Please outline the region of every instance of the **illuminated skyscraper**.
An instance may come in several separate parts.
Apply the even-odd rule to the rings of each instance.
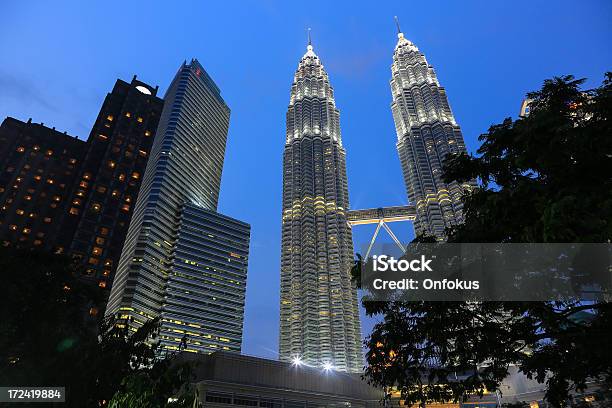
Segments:
[[[177,350],[181,346],[192,352],[208,353],[218,350],[240,351],[242,334],[250,226],[216,212],[228,130],[230,112],[217,87],[196,59],[189,64],[182,65],[165,95],[165,102],[152,150],[120,260],[106,313],[115,315],[132,329],[139,327],[145,320],[159,317],[161,322],[160,339],[163,351]]]
[[[456,182],[446,183],[442,180],[443,163],[448,153],[458,153],[466,151],[462,134],[449,106],[445,90],[439,83],[433,68],[416,46],[403,35],[398,25],[398,40],[393,57],[391,87],[393,101],[391,106],[398,139],[397,146],[409,200],[416,208],[415,231],[417,235],[426,234],[443,240],[445,228],[463,222],[461,197],[464,189],[471,187],[469,183],[462,185]]]
[[[327,73],[309,41],[307,51],[300,61],[294,77],[286,119],[286,142],[284,152],[281,276],[280,335],[280,359],[286,361],[297,358],[311,365],[333,367],[341,371],[358,372],[362,370],[361,334],[356,289],[351,281],[350,270],[353,260],[352,234],[345,217],[349,205],[345,158],[340,131],[339,114]]]
[[[157,88],[140,81],[134,76],[131,82],[117,80],[112,90],[106,97],[88,138],[87,147],[74,183],[69,191],[69,206],[64,214],[57,240],[63,251],[79,259],[84,266],[82,278],[96,285],[104,291],[104,296],[107,297],[122,249],[153,141],[163,106],[163,100],[157,96]]]

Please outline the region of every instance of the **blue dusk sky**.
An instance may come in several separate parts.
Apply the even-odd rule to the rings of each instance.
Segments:
[[[278,334],[282,167],[282,155],[285,136],[285,116],[293,74],[305,50],[307,26],[312,28],[313,45],[329,73],[341,114],[342,138],[346,149],[351,208],[365,208],[408,203],[395,146],[396,137],[390,109],[390,68],[396,37],[393,15],[399,16],[404,34],[418,46],[436,70],[471,153],[478,148],[477,136],[506,117],[516,117],[525,92],[538,89],[545,78],[567,74],[589,78],[588,86],[598,86],[606,70],[612,69],[612,2],[608,0],[420,1],[222,1],[0,1],[0,116],[40,122],[86,139],[104,98],[118,78],[130,81],[133,75],[164,92],[183,60],[197,57],[219,87],[232,112],[222,184],[219,211],[252,224],[243,348],[244,353],[273,358],[277,356]],[[355,248],[361,250],[374,230],[366,226],[354,230]],[[391,225],[403,241],[411,240],[412,228],[407,222]],[[371,329],[372,321],[364,318],[363,335]]]

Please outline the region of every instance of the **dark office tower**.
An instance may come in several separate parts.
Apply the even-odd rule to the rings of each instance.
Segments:
[[[345,151],[342,145],[338,110],[335,105],[334,94],[327,74],[320,60],[309,43],[305,54],[300,61],[294,77],[286,119],[286,139],[283,162],[283,202],[281,264],[280,357],[284,362],[299,359],[310,365],[352,372],[361,372],[363,365],[361,346],[361,334],[356,289],[351,282],[350,269],[353,262],[352,233],[345,216],[349,206]]]
[[[9,117],[4,120],[0,126],[0,243],[5,246],[34,247],[49,250],[55,246],[55,239],[60,229],[61,216],[66,211],[71,186],[76,178],[78,166],[87,144],[78,139],[30,121],[26,123]]]
[[[393,101],[391,106],[398,139],[397,146],[407,190],[409,201],[416,206],[416,220],[414,224],[416,235],[426,234],[444,240],[445,228],[463,222],[461,197],[464,190],[470,187],[469,183],[462,185],[456,182],[446,183],[441,179],[444,160],[449,153],[457,153],[466,151],[462,134],[450,108],[444,88],[440,86],[433,67],[429,65],[425,57],[413,43],[405,38],[398,25],[398,40],[393,57],[391,87]]]
[[[80,167],[79,176],[71,191],[70,206],[66,213],[58,240],[63,250],[82,260],[85,266],[85,279],[90,279],[102,288],[109,288],[119,259],[152,144],[163,106],[163,100],[156,96],[157,89],[137,80],[135,76],[130,83],[117,79],[112,91],[106,97],[88,138],[87,149]]]
[[[119,264],[106,312],[117,316],[133,330],[149,319],[160,317],[162,352],[175,350],[184,344],[187,351],[209,353],[218,350],[240,351],[241,347],[249,236],[250,230],[248,225],[216,213],[229,122],[230,112],[217,87],[197,60],[182,65],[166,93],[164,107],[151,154]]]

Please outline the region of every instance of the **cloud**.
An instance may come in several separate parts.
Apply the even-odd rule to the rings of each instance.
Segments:
[[[24,78],[13,76],[4,72],[0,72],[0,88],[2,91],[0,94],[0,99],[9,99],[20,102],[22,104],[28,106],[34,104],[38,105],[50,111],[55,112],[59,111],[56,106],[43,96],[40,89],[37,89],[31,82]]]

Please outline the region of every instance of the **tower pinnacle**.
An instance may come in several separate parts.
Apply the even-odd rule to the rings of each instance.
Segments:
[[[398,33],[399,35],[401,32],[401,30],[399,20],[397,16],[394,16],[394,18],[396,25]]]
[[[397,16],[394,16],[394,18],[397,29],[398,34],[397,34],[400,39],[404,37],[404,35],[402,31],[401,30],[399,20]]]
[[[316,54],[314,53],[311,38],[311,28],[307,28],[307,36],[308,40],[307,47],[307,51],[304,55],[304,59],[306,57],[316,57]]]

